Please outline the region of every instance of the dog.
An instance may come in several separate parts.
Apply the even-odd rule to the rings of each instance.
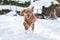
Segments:
[[[20,14],[24,16],[24,23],[23,24],[26,31],[30,28],[29,27],[33,28],[30,30],[34,31],[34,24],[36,20],[36,17],[33,13],[33,9],[35,8],[31,7],[33,8],[27,8],[23,10],[22,10]]]
[[[57,10],[53,9],[50,14],[50,17],[53,19],[57,19],[56,11]]]

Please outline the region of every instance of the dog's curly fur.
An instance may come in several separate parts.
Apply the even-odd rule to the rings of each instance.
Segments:
[[[32,27],[32,32],[34,29],[34,24],[36,20],[36,18],[34,14],[33,13],[33,8],[27,8],[21,11],[21,15],[25,16],[24,17],[24,23],[23,24],[25,28],[25,30],[28,30],[29,27]]]
[[[51,11],[50,16],[52,19],[57,19],[56,10],[55,9]]]

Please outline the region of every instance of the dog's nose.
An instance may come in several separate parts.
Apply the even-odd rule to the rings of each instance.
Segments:
[[[29,16],[29,15],[28,14],[28,16]]]
[[[29,18],[29,15],[26,16]]]

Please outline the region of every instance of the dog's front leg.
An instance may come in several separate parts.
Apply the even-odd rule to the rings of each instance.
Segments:
[[[29,25],[27,23],[27,22],[22,23],[24,24],[25,31],[26,35],[29,27]]]
[[[24,24],[25,30],[28,30],[29,24],[28,26],[27,22],[22,23]]]
[[[33,32],[34,30],[34,23],[31,24],[32,30]]]

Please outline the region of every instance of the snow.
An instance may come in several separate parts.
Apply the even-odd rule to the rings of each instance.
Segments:
[[[48,19],[50,20],[42,19],[37,19],[35,23],[35,29],[33,33],[31,31],[27,31],[30,33],[26,34],[25,33],[24,26],[23,25],[24,17],[20,16],[6,16],[2,15],[1,17],[0,15],[0,40],[60,40],[60,18],[59,18],[56,20],[52,20]]]
[[[12,11],[8,13],[7,12],[6,16],[12,16],[17,15],[15,16],[19,15],[14,11]]]
[[[17,15],[17,16],[14,16],[17,13],[15,12],[17,10],[17,11],[20,11],[23,10],[23,7],[17,7],[17,9],[16,9],[16,6],[12,6],[10,7],[10,5],[0,5],[0,10],[2,10],[2,9],[11,9],[12,10],[14,10],[4,15],[0,15],[0,40],[60,40],[60,18],[57,18],[57,20],[51,20],[51,19],[48,19],[48,20],[47,19],[37,19],[35,23],[35,29],[34,29],[34,32],[33,32],[30,30],[30,27],[28,31],[28,34],[25,34],[24,26],[23,27],[24,17],[22,16]],[[37,4],[36,5],[38,5],[38,7],[36,6],[36,9],[39,9],[39,13],[42,10],[42,8],[39,8],[39,5]],[[40,4],[39,2],[36,2]],[[52,0],[51,0],[52,1]],[[42,3],[42,2],[41,3]],[[37,12],[37,11],[36,12]]]
[[[20,11],[25,8],[23,7],[22,7],[11,5],[0,5],[0,10],[4,9],[8,9],[14,11]]]
[[[27,2],[31,0],[12,0],[12,1],[16,1],[20,3],[25,3],[25,1],[27,1]]]

